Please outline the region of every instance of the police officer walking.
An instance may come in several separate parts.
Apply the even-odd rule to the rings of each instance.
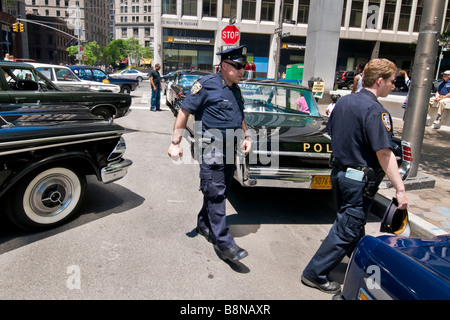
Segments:
[[[327,125],[327,130],[331,137],[332,153],[331,163],[333,167],[331,175],[331,180],[337,211],[337,217],[327,236],[303,272],[301,279],[302,283],[328,293],[336,293],[340,291],[340,284],[328,279],[329,272],[337,266],[345,256],[350,254],[364,233],[364,228],[370,208],[381,181],[386,173],[396,191],[396,198],[400,209],[406,209],[407,203],[405,187],[398,171],[398,167],[395,156],[391,149],[391,141],[393,133],[393,127],[391,117],[387,110],[378,102],[378,97],[386,97],[394,87],[396,65],[387,59],[373,59],[366,66],[364,70],[363,83],[364,88],[358,93],[345,96],[338,100]]]
[[[202,140],[202,152],[199,158],[200,166],[200,187],[203,194],[203,205],[198,215],[197,222],[197,232],[216,246],[222,259],[236,261],[247,256],[248,252],[237,245],[226,224],[226,196],[232,181],[235,168],[234,157],[228,157],[231,161],[227,160],[227,154],[234,154],[234,134],[230,135],[230,131],[235,132],[241,129],[245,136],[241,148],[246,155],[251,149],[251,140],[244,118],[244,102],[238,84],[245,71],[247,51],[247,47],[244,45],[216,53],[221,56],[220,73],[204,76],[195,83],[183,102],[175,122],[171,145],[168,151],[169,156],[176,160],[182,157],[182,151],[179,145],[190,114],[195,115],[196,140]]]

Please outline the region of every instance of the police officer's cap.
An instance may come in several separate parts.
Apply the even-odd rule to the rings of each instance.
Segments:
[[[387,208],[384,214],[383,218],[381,222],[380,229],[381,232],[386,232],[395,234],[395,235],[408,237],[410,234],[410,228],[408,218],[408,213],[406,209],[402,210],[398,209],[398,203],[396,198],[393,198]]]
[[[221,61],[228,59],[237,62],[245,64],[247,63],[247,47],[246,45],[242,45],[237,47],[233,47],[217,53],[217,55],[221,55]]]

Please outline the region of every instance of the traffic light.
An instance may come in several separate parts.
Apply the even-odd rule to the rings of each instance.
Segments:
[[[19,23],[19,30],[20,32],[24,32],[24,25],[21,23]]]
[[[17,22],[15,23],[13,23],[12,27],[13,25],[13,32],[18,32],[19,30],[18,31],[19,28],[18,27],[19,23]]]

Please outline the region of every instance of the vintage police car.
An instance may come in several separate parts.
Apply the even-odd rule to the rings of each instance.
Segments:
[[[107,92],[94,92],[64,91],[47,78],[30,64],[7,62],[0,62],[0,109],[4,105],[15,104],[20,105],[37,104],[46,105],[61,104],[76,105],[81,109],[85,109],[90,110],[92,114],[100,116],[106,119],[122,117],[128,113],[131,102],[131,97],[127,94]]]
[[[384,235],[379,237],[365,236],[358,244],[352,256],[347,268],[342,292],[336,295],[333,299],[362,300],[450,300],[450,259],[448,251],[450,247],[450,235],[441,236],[431,239],[408,238]]]
[[[311,89],[295,84],[270,80],[247,79],[239,83],[244,100],[244,108],[245,120],[250,131],[253,142],[250,154],[245,156],[237,147],[235,161],[236,167],[235,178],[242,186],[261,187],[284,187],[314,189],[331,189],[330,177],[331,169],[329,162],[331,151],[331,141],[325,130],[327,119],[321,115]],[[397,157],[402,176],[406,178],[412,159],[410,159],[410,144],[394,137],[392,148]],[[189,117],[187,129],[191,133],[189,138],[194,146],[200,137],[195,137],[193,117]],[[192,148],[191,152],[197,160],[195,148]]]
[[[2,213],[6,213],[16,225],[24,229],[37,230],[56,226],[74,217],[81,205],[86,191],[86,175],[95,175],[100,182],[109,183],[124,177],[132,161],[123,158],[126,147],[122,135],[125,129],[110,121],[106,121],[94,116],[86,109],[81,109],[76,105],[11,105],[0,107],[0,201],[2,205]]]

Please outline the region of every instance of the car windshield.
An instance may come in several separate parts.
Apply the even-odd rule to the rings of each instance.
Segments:
[[[180,85],[189,87],[193,85],[198,79],[202,77],[202,75],[184,75],[179,79],[179,83]]]
[[[8,85],[11,90],[29,90],[34,91],[39,89],[41,91],[58,90],[54,84],[38,71],[34,69],[23,68],[17,67],[3,67],[1,73],[3,73]]]
[[[272,84],[246,83],[239,83],[245,102],[245,112],[281,113],[284,113],[302,115],[320,116],[320,114],[313,96],[309,90],[298,88],[286,87]]]

